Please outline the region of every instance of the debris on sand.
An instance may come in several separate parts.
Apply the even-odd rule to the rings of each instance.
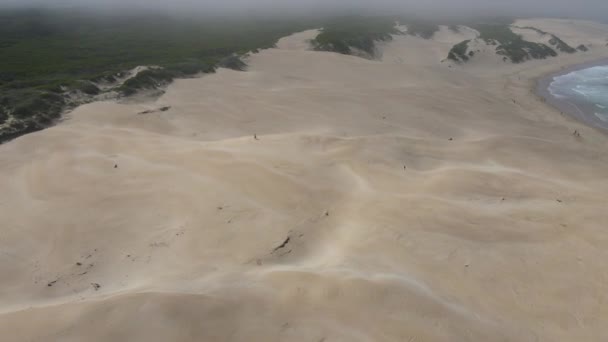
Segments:
[[[55,280],[50,282],[46,285],[49,287],[52,287],[57,281],[58,280]]]
[[[289,237],[287,237],[282,244],[277,247],[272,251],[275,252],[280,249],[284,248],[290,241],[291,238]]]
[[[96,292],[97,291],[100,289],[101,285],[97,283],[91,283],[91,284]]]
[[[170,107],[172,106],[162,106],[164,107],[159,107],[161,108],[147,110],[137,113],[138,115],[142,115],[155,113],[160,112],[165,112],[172,108]]]

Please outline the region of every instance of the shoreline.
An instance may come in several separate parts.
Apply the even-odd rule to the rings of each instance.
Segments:
[[[556,71],[550,72],[537,78],[533,91],[538,96],[547,104],[562,114],[564,114],[580,123],[584,124],[592,128],[597,129],[602,132],[608,134],[608,122],[601,121],[595,114],[593,110],[594,106],[588,103],[564,99],[560,99],[552,95],[548,88],[556,77],[568,74],[572,72],[598,66],[608,65],[608,58],[603,58],[598,60],[568,66]]]

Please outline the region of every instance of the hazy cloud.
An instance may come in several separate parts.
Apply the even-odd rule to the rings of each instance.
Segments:
[[[48,7],[76,7],[114,9],[118,10],[127,8],[169,11],[199,11],[203,12],[232,11],[245,12],[253,10],[257,12],[266,11],[288,11],[341,10],[364,10],[381,12],[392,11],[434,13],[447,14],[451,13],[464,14],[496,14],[532,16],[541,15],[551,16],[582,17],[604,19],[608,13],[608,0],[580,0],[576,1],[568,0],[220,0],[54,0],[0,0],[0,5],[21,6],[29,6],[36,5]]]

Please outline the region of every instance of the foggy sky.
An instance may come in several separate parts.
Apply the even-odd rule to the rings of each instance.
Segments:
[[[154,10],[172,12],[237,12],[246,13],[251,10],[259,13],[264,11],[273,12],[310,12],[326,10],[371,11],[380,13],[398,11],[406,13],[474,15],[552,16],[557,17],[586,18],[602,20],[608,19],[608,0],[0,0],[0,6],[19,7],[27,7],[36,6],[65,8],[70,7],[112,10],[137,9]]]

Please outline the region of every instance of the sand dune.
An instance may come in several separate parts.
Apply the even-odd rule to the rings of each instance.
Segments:
[[[593,22],[576,20],[554,19],[541,18],[539,19],[525,19],[517,20],[513,25],[523,27],[529,26],[534,27],[552,34],[554,34],[571,46],[576,47],[581,44],[590,45],[597,47],[605,47],[608,42],[608,38],[606,38],[605,31],[606,27],[602,24]]]
[[[384,47],[382,61],[307,50],[306,40],[314,37],[315,30],[282,39],[276,48],[250,56],[248,72],[225,70],[196,79],[177,80],[159,100],[137,104],[99,102],[78,107],[62,124],[0,146],[0,217],[0,329],[3,341],[582,341],[601,341],[607,334],[608,242],[606,201],[608,162],[606,135],[580,124],[544,105],[531,91],[536,77],[564,66],[608,56],[608,48],[597,45],[589,52],[515,65],[500,62],[500,69],[478,59],[464,65],[441,63],[453,43],[463,37],[444,28],[431,40],[399,35]],[[590,23],[538,19],[525,23],[567,38],[598,42],[608,36],[608,27]],[[576,128],[582,137],[571,136]]]

